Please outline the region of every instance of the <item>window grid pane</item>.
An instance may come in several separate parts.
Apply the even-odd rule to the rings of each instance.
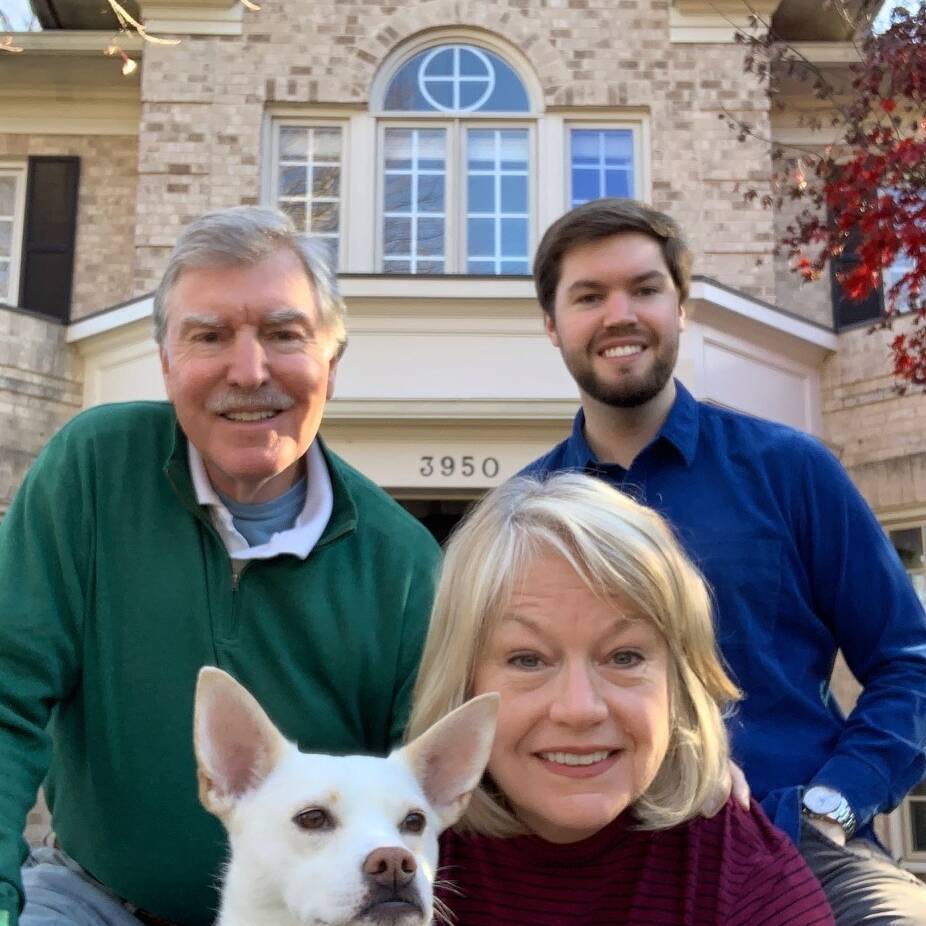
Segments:
[[[17,194],[17,185],[20,179],[20,174],[0,174],[0,303],[12,304],[14,297],[12,293],[14,272],[13,264],[17,218],[16,214]]]
[[[890,538],[921,602],[926,606],[926,526],[889,531]]]
[[[333,266],[337,266],[340,236],[342,131],[338,126],[313,127],[301,126],[280,126],[279,137],[278,181],[276,195],[277,206],[289,216],[300,231],[307,232],[327,243],[332,254]]]
[[[570,135],[571,207],[575,207],[591,200],[608,196],[630,198],[634,195],[633,132],[629,129],[571,129]]]
[[[466,272],[476,274],[528,274],[528,232],[529,224],[528,179],[529,174],[528,133],[527,129],[468,129],[467,136]]]
[[[926,605],[926,525],[890,530],[889,537],[921,601]],[[909,826],[906,837],[909,842],[910,851],[914,853],[926,853],[926,780],[913,788],[906,800],[905,825]]]
[[[446,212],[446,129],[386,128],[384,142],[383,271],[387,273],[439,274],[445,272]]]

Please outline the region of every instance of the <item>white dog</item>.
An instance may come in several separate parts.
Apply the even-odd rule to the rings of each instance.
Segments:
[[[444,718],[412,743],[386,758],[303,754],[285,740],[250,693],[222,670],[209,667],[200,670],[196,693],[194,736],[202,804],[226,825],[231,850],[217,926],[426,926],[433,917],[432,889],[437,861],[439,832],[459,819],[488,762],[498,707],[498,695],[490,694],[474,699]]]

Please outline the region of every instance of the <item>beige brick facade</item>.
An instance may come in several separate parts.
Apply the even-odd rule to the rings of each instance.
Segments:
[[[605,107],[618,112],[649,111],[652,125],[651,173],[654,205],[672,212],[687,229],[699,257],[697,269],[771,302],[775,296],[774,270],[768,259],[774,230],[770,213],[742,198],[747,185],[766,192],[769,178],[767,149],[759,142],[739,143],[718,117],[722,107],[743,114],[768,134],[768,99],[744,78],[740,47],[670,44],[668,4],[659,0],[578,0],[548,5],[451,0],[391,3],[308,3],[289,0],[248,19],[241,39],[194,37],[179,46],[147,48],[144,62],[135,290],[148,291],[155,285],[173,240],[186,220],[208,208],[256,201],[261,187],[261,144],[263,121],[268,105],[335,104],[366,107],[377,68],[397,46],[428,28],[462,27],[492,33],[533,65],[547,107]]]
[[[4,134],[0,131],[0,158],[25,158],[29,156],[66,155],[80,157],[77,231],[71,316],[75,320],[132,297],[132,242],[134,237],[137,178],[137,138],[121,136],[97,136]]]
[[[75,361],[64,341],[64,330],[60,325],[21,313],[4,310],[0,313],[0,432],[3,436],[0,457],[0,518],[6,510],[25,474],[38,452],[63,423],[81,408],[81,396]]]

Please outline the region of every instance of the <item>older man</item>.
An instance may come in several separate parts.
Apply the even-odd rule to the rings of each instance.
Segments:
[[[0,530],[0,926],[15,926],[23,898],[19,869],[27,853],[20,836],[26,812],[45,773],[58,846],[33,853],[22,874],[26,894],[21,926],[177,924],[200,926],[214,919],[214,883],[224,852],[221,828],[197,804],[190,715],[196,672],[204,663],[222,666],[250,687],[287,735],[307,750],[385,752],[400,736],[430,606],[438,549],[425,530],[375,486],[324,447],[317,433],[345,340],[343,307],[318,244],[298,234],[282,213],[240,207],[207,215],[188,227],[176,246],[155,299],[155,327],[169,403],[150,402],[100,407],[81,414],[54,437],[32,468]]]

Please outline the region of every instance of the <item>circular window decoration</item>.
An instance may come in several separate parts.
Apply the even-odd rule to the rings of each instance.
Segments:
[[[427,53],[420,64],[418,72],[418,83],[421,94],[435,109],[447,112],[469,112],[480,109],[491,96],[495,88],[495,70],[489,57],[480,49],[469,46],[453,46],[449,48],[438,47]]]
[[[494,112],[529,112],[530,108],[527,92],[520,78],[509,64],[494,53],[472,45],[455,44],[437,46],[418,53],[400,67],[389,82],[385,95],[383,109],[389,111],[455,113]]]

